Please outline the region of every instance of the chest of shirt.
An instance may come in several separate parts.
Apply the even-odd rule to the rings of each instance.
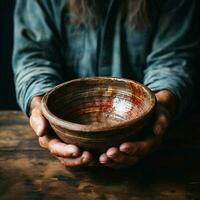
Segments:
[[[60,20],[58,29],[61,30],[62,50],[62,54],[65,61],[66,66],[71,68],[79,74],[79,76],[86,75],[113,75],[122,76],[123,73],[121,68],[125,66],[130,71],[134,71],[134,73],[142,70],[146,63],[146,57],[148,54],[151,47],[152,30],[148,27],[144,27],[144,28],[140,30],[133,27],[128,27],[123,21],[121,15],[115,11],[109,12],[104,16],[102,20],[97,26],[87,25],[82,25],[74,24],[70,23],[70,14],[66,12],[67,13],[62,14]],[[80,73],[81,69],[85,73]],[[117,71],[119,72],[112,72]]]

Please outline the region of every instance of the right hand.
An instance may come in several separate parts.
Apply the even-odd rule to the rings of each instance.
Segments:
[[[30,124],[37,136],[39,136],[39,142],[40,146],[48,150],[53,156],[57,157],[60,162],[66,166],[68,167],[72,167],[85,166],[90,165],[93,161],[93,159],[91,153],[87,151],[81,151],[77,146],[70,144],[63,143],[52,131],[48,122],[42,114],[41,107],[41,105],[40,107],[42,97],[40,96],[36,96],[38,97],[34,97],[31,103],[30,108]]]

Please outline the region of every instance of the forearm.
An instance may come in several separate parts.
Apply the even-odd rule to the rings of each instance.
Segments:
[[[49,90],[56,85],[62,82],[62,66],[63,68],[62,57],[60,51],[61,47],[60,40],[58,36],[54,34],[57,29],[51,24],[54,24],[54,18],[52,18],[53,12],[52,14],[46,1],[29,1],[18,0],[16,3],[14,18],[14,38],[13,61],[12,59],[13,66],[13,70],[15,79],[16,93],[18,102],[22,110],[28,114],[29,110],[29,107],[33,97],[43,95]]]
[[[152,44],[152,48],[147,58],[146,67],[144,71],[144,84],[148,86],[152,91],[169,90],[176,96],[178,100],[177,112],[177,116],[180,116],[185,110],[188,107],[192,97],[193,91],[193,84],[192,79],[195,68],[195,53],[198,49],[198,45],[199,37],[197,29],[195,16],[197,11],[197,1],[193,0],[177,0],[176,2],[171,0],[167,0],[162,3],[163,4],[158,23],[157,30],[154,35]],[[178,18],[180,20],[173,20]]]
[[[53,87],[61,82],[61,78],[60,80],[59,77],[54,76],[50,74],[45,73],[43,74],[33,75],[33,76],[29,78],[23,73],[23,69],[20,75],[21,77],[22,78],[17,78],[15,79],[16,91],[17,99],[20,106],[23,111],[28,114],[29,110],[29,107],[33,97],[43,95]],[[37,69],[34,70],[37,71]]]

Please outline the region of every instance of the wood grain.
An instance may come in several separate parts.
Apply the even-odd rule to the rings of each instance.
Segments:
[[[30,128],[27,119],[21,112],[13,111],[0,111],[0,200],[18,199],[22,200],[45,199],[89,200],[149,200],[153,199],[158,200],[185,200],[200,199],[200,130],[199,124],[200,120],[199,116],[186,117],[183,121],[177,122],[169,132],[161,149],[136,166],[125,170],[113,170],[105,168],[86,168],[66,169],[55,159],[45,151],[39,147],[36,136]]]

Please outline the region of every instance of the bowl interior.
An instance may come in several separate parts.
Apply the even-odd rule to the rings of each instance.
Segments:
[[[69,82],[61,85],[57,87],[50,92],[48,96],[47,102],[47,106],[50,112],[57,117],[61,119],[66,121],[83,125],[91,125],[103,127],[109,127],[124,121],[135,119],[141,117],[151,109],[153,99],[152,95],[148,89],[142,85],[138,83],[124,79],[110,78],[90,78],[86,79],[81,79]]]

